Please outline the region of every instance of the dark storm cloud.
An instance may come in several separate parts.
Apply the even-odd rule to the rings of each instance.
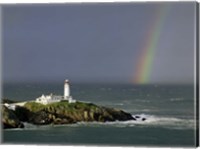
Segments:
[[[155,3],[147,4],[134,3],[132,4],[105,4],[43,5],[23,5],[3,6],[3,72],[4,80],[9,81],[42,81],[54,81],[61,80],[68,78],[74,81],[90,81],[129,82],[133,76],[139,52],[143,46],[147,30],[150,23],[154,17],[157,9],[165,4],[159,4]],[[178,82],[189,82],[193,81],[193,77],[194,35],[194,13],[195,3],[171,3],[170,7],[170,11],[165,21],[165,25],[163,26],[156,54],[154,61],[153,70],[150,83],[159,82],[171,82],[172,80]]]

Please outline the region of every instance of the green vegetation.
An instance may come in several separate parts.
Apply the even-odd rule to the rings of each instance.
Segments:
[[[37,112],[45,108],[45,105],[39,103],[33,102],[27,102],[24,106],[24,107],[33,112]]]
[[[131,115],[120,110],[98,106],[94,104],[90,103],[77,102],[75,103],[70,103],[67,101],[60,101],[62,102],[49,103],[51,104],[44,105],[40,103],[34,102],[28,102],[23,106],[17,106],[15,109],[14,113],[19,120],[20,121],[26,122],[38,125],[55,124],[65,124],[74,123],[82,121],[97,121],[102,122],[119,120],[120,121],[129,120],[133,119]]]
[[[93,110],[99,107],[91,103],[75,102],[77,103],[70,103],[67,101],[60,101],[62,102],[49,103],[51,104],[44,105],[40,103],[34,102],[28,102],[23,106],[32,112],[37,112],[43,110],[49,111],[53,111],[53,109],[61,109],[70,111],[79,110]]]

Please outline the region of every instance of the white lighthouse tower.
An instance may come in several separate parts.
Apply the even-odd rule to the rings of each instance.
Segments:
[[[64,83],[64,99],[68,100],[70,96],[70,91],[69,80],[65,80]]]
[[[40,97],[36,98],[36,102],[40,103],[45,104],[45,105],[50,103],[59,102],[63,100],[66,100],[70,103],[74,103],[77,101],[71,97],[73,96],[70,96],[70,91],[69,80],[65,80],[64,83],[64,96],[49,94],[51,95],[43,95]]]

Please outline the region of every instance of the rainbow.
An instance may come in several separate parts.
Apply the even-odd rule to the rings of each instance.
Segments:
[[[155,18],[156,19],[153,19],[152,23],[149,28],[146,36],[145,37],[144,47],[141,49],[141,53],[139,55],[138,60],[136,64],[136,69],[134,72],[133,83],[136,84],[145,84],[149,82],[150,77],[154,59],[156,51],[156,47],[157,47],[161,30],[164,23],[168,8],[166,4],[164,7],[159,7],[159,8],[156,13]]]

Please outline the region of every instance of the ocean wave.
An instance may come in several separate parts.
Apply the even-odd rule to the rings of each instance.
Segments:
[[[45,130],[50,129],[53,127],[103,127],[137,127],[135,126],[144,127],[161,127],[171,129],[194,129],[195,127],[195,121],[192,119],[183,119],[171,117],[162,117],[153,115],[143,114],[136,114],[131,116],[137,119],[135,120],[123,121],[103,122],[79,122],[74,124],[56,125],[43,125],[41,126],[35,125],[28,123],[24,123],[25,128],[21,128],[11,129],[12,130],[33,130],[38,129]]]
[[[183,128],[184,129],[193,129],[194,127],[194,119],[183,119],[171,117],[164,117],[152,115],[143,114],[139,114],[140,117],[143,117],[147,120],[143,121],[139,121],[139,123],[143,125],[147,125],[147,126],[149,125],[168,127],[176,129],[178,128],[179,129]]]
[[[123,103],[116,103],[113,105],[122,106],[125,104]]]
[[[134,99],[134,101],[139,102],[145,103],[149,103],[150,101],[151,100],[139,99]]]
[[[23,123],[24,125],[24,129],[37,129],[38,127],[39,126],[29,123],[25,122]]]
[[[183,98],[170,98],[170,101],[173,101],[171,102],[176,101],[183,101],[185,99]]]
[[[153,115],[142,114],[139,114],[135,115],[131,115],[134,117],[138,116],[137,120],[122,121],[106,122],[105,123],[101,122],[80,122],[75,124],[69,125],[73,127],[82,126],[90,126],[94,127],[103,126],[101,125],[106,126],[123,127],[133,127],[137,126],[146,127],[160,127],[174,129],[194,129],[194,120],[192,119],[186,120],[188,119],[184,119],[169,117],[160,117]]]

